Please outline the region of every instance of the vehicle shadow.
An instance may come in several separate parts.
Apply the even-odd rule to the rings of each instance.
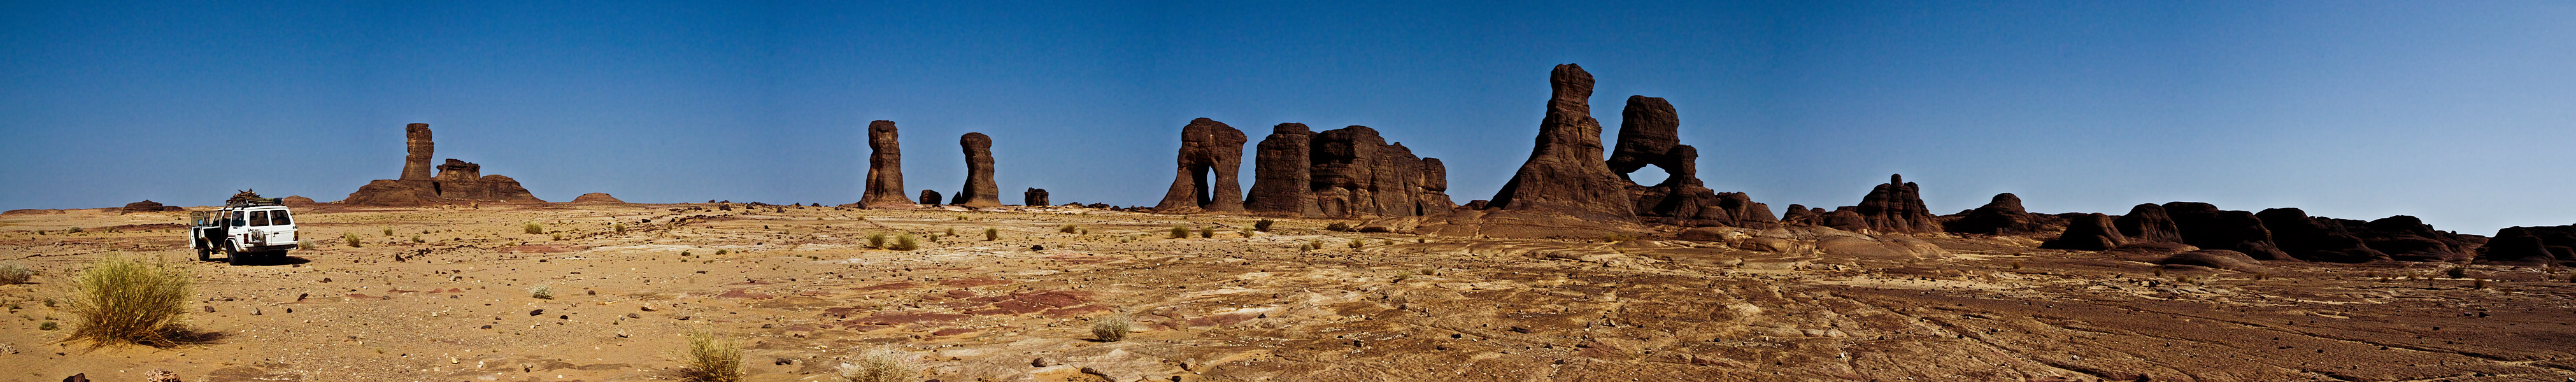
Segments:
[[[246,255],[241,263],[234,265],[243,266],[290,266],[310,263],[311,260],[295,256],[266,256]],[[200,262],[223,263],[229,261],[219,254]]]

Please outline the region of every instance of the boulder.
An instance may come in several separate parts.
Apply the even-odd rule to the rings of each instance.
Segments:
[[[544,203],[510,177],[498,175],[481,175],[479,164],[448,158],[443,165],[430,166],[427,158],[434,154],[431,131],[426,124],[406,125],[408,154],[404,171],[398,179],[376,180],[362,187],[339,203],[351,205],[374,206],[417,206],[474,203]],[[438,170],[436,174],[429,174],[432,169]]]
[[[962,190],[955,196],[956,200],[952,204],[966,207],[977,208],[997,207],[1002,205],[999,199],[999,189],[994,180],[994,159],[990,151],[993,142],[986,134],[970,132],[961,136],[960,143],[966,160],[968,175]]]
[[[1154,212],[1170,214],[1210,211],[1219,212],[1240,212],[1244,210],[1240,183],[1236,177],[1242,160],[1242,147],[1247,139],[1240,131],[1224,124],[1207,118],[1196,118],[1182,129],[1182,144],[1177,153],[1175,179],[1164,198],[1154,208]]]
[[[1590,116],[1588,102],[1594,83],[1593,77],[1575,64],[1563,64],[1555,67],[1550,79],[1552,93],[1530,157],[1489,202],[1489,208],[1505,210],[1559,214],[1585,220],[1612,222],[1633,222],[1636,215],[1629,195],[1603,158],[1600,123]]]
[[[2279,249],[2273,240],[2272,234],[2254,214],[2246,211],[2222,210],[2208,203],[2192,202],[2170,202],[2161,206],[2172,218],[2181,235],[2184,243],[2206,249],[2221,249],[2237,251],[2261,260],[2298,260]]]
[[[1980,207],[1968,211],[1958,219],[1944,224],[1944,228],[1947,232],[1995,235],[2015,235],[2039,233],[2046,230],[2045,215],[2031,214],[2024,209],[2021,199],[2010,193],[2002,193],[1993,197],[1990,202]]]
[[[606,193],[587,193],[578,196],[570,201],[573,203],[626,203],[621,200],[614,197]]]
[[[897,126],[893,121],[879,120],[870,123],[868,129],[869,145],[871,152],[865,183],[865,193],[858,204],[871,208],[906,208],[916,206],[915,202],[906,198],[901,167],[901,157]]]
[[[918,205],[937,205],[942,203],[941,194],[933,190],[925,189],[920,191]]]
[[[1256,147],[1254,164],[1255,180],[1245,199],[1244,207],[1247,212],[1264,215],[1291,216],[1322,216],[1316,205],[1311,157],[1314,150],[1312,143],[1315,135],[1306,125],[1298,123],[1282,123],[1275,126],[1273,133],[1265,137]]]
[[[2064,232],[2056,239],[2042,243],[2039,248],[2102,251],[2125,244],[2130,240],[2116,228],[2112,217],[2099,213],[2090,213],[2072,216]]]
[[[1037,188],[1027,188],[1023,194],[1024,201],[1023,205],[1028,206],[1046,206],[1050,205],[1048,192],[1046,190]]]
[[[1919,186],[1910,182],[1904,182],[1900,174],[1892,175],[1889,183],[1876,186],[1853,210],[1861,218],[1868,229],[1884,233],[1913,233],[1936,232],[1942,229],[1934,214],[1924,204],[1919,195]]]
[[[2179,243],[2183,242],[2180,230],[2163,206],[2150,203],[2133,206],[2129,213],[2121,216],[2113,223],[2120,233],[2131,242],[2166,242]]]
[[[2237,251],[2223,250],[2195,250],[2175,254],[2155,262],[2160,265],[2175,266],[2195,266],[2244,272],[2258,272],[2264,270],[2259,260]]]

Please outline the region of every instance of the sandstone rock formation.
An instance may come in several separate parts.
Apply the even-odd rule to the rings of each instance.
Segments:
[[[468,203],[543,203],[512,178],[499,175],[481,175],[479,165],[450,158],[438,166],[429,166],[429,159],[433,154],[432,132],[426,124],[411,124],[406,127],[408,153],[403,173],[399,179],[375,180],[357,190],[339,203],[364,206],[417,206]],[[434,168],[439,172],[432,176],[429,171]]]
[[[992,140],[984,134],[971,132],[961,136],[960,143],[963,150],[969,172],[964,187],[956,196],[955,205],[977,208],[996,207],[1003,205],[999,199],[999,189],[994,180],[994,159],[990,151]]]
[[[2309,216],[2302,210],[2295,208],[2274,208],[2260,211],[2255,215],[2273,236],[2276,247],[2293,258],[2314,261],[2353,263],[2392,259],[2387,254],[2371,248],[2355,233],[2355,228],[2362,228],[2363,222]],[[2355,227],[2346,228],[2346,221]]]
[[[925,189],[920,191],[918,204],[923,205],[934,205],[941,204],[942,202],[941,194],[933,190]]]
[[[1822,225],[1825,211],[1819,208],[1811,208],[1798,204],[1791,204],[1780,219],[1783,224],[1790,225]]]
[[[2002,193],[1993,197],[1988,204],[1969,211],[1958,219],[1944,224],[1944,229],[1949,232],[1995,235],[2010,235],[2040,233],[2048,229],[2047,221],[2052,220],[2052,216],[2028,213],[2023,207],[2021,199],[2010,193]]]
[[[2146,203],[2134,206],[2128,214],[2122,215],[2113,223],[2130,243],[2157,242],[2183,243],[2180,229],[2176,226],[2174,220],[2162,205]]]
[[[1622,113],[1623,120],[1615,141],[1615,148],[1606,163],[1610,170],[1618,176],[1633,202],[1632,209],[1647,221],[1688,226],[1723,226],[1757,228],[1777,226],[1779,222],[1765,205],[1752,201],[1748,195],[1739,192],[1719,193],[1705,187],[1703,181],[1696,176],[1697,149],[1679,142],[1677,112],[1667,101],[1656,97],[1630,96]],[[1669,176],[1658,185],[1646,186],[1635,183],[1628,175],[1647,166],[1656,166]]]
[[[605,193],[587,193],[578,196],[570,201],[573,203],[626,203],[621,200],[616,198],[609,194]]]
[[[2576,225],[2529,227],[2516,226],[2502,229],[2481,248],[2477,257],[2478,262],[2525,265],[2554,264],[2563,266],[2576,265]]]
[[[1288,216],[1322,216],[1313,189],[1312,155],[1314,134],[1302,123],[1283,123],[1274,126],[1274,131],[1257,144],[1255,158],[1255,181],[1245,200],[1245,210],[1254,214]]]
[[[120,209],[120,213],[158,212],[173,211],[185,211],[184,207],[166,206],[160,203],[147,200],[128,204]]]
[[[1028,188],[1024,191],[1023,198],[1024,202],[1023,205],[1028,206],[1049,206],[1049,196],[1046,190],[1037,188]]]
[[[1183,128],[1182,144],[1177,153],[1175,179],[1165,196],[1153,210],[1159,213],[1192,213],[1205,211],[1228,212],[1244,212],[1241,185],[1236,177],[1242,160],[1242,147],[1247,139],[1242,132],[1222,123],[1205,118],[1196,118]]]
[[[1900,174],[1892,175],[1889,183],[1877,186],[1852,210],[1859,215],[1868,229],[1883,233],[1915,233],[1938,232],[1941,228],[1935,216],[1924,204],[1919,193],[1919,186],[1910,182],[1904,182]]]
[[[2172,218],[2180,232],[2184,243],[2206,249],[2221,249],[2237,251],[2261,260],[2297,260],[2279,249],[2274,242],[2270,231],[2263,226],[2262,221],[2250,212],[2233,210],[2222,210],[2208,203],[2192,202],[2170,202],[2163,205],[2164,209]]]
[[[897,128],[893,121],[878,120],[870,123],[868,130],[871,153],[864,194],[859,204],[869,208],[909,208],[917,205],[906,197],[901,167],[901,156]],[[931,204],[937,204],[934,199]]]
[[[2127,244],[2131,240],[2116,227],[2111,216],[2099,213],[2090,213],[2072,216],[2064,231],[2059,238],[2042,243],[2039,248],[2101,251]]]
[[[281,204],[288,206],[309,206],[319,204],[312,199],[300,196],[290,196],[281,198]]]
[[[1588,221],[1633,222],[1636,215],[1633,204],[1619,180],[1602,158],[1601,127],[1598,121],[1591,117],[1588,102],[1594,83],[1593,77],[1575,64],[1557,65],[1551,75],[1552,93],[1529,159],[1489,202],[1489,208],[1510,211],[1522,211],[1561,214]]]
[[[2476,250],[2488,242],[2486,237],[2437,230],[2413,216],[2397,215],[2366,222],[2360,226],[2366,230],[2359,235],[2369,247],[2385,253],[2395,260],[2407,261],[2446,262],[2471,260]]]

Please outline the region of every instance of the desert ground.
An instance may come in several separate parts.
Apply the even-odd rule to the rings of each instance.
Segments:
[[[2270,262],[2259,272],[2151,264],[2145,253],[2039,250],[2031,237],[1917,234],[1941,250],[1922,257],[1837,256],[1787,247],[1748,251],[1742,242],[1680,240],[1671,232],[1634,239],[1507,240],[1325,230],[1332,220],[1281,219],[1267,232],[1242,233],[1259,218],[1056,208],[874,210],[710,204],[559,203],[418,208],[305,207],[299,210],[301,237],[313,246],[278,260],[239,266],[197,259],[180,236],[185,212],[119,213],[88,210],[0,217],[0,257],[40,271],[31,284],[0,286],[0,380],[52,381],[81,372],[98,381],[138,380],[145,371],[164,368],[192,381],[667,381],[690,331],[707,330],[741,342],[752,381],[832,381],[834,366],[866,349],[893,349],[912,356],[929,379],[944,381],[1903,381],[2563,381],[2576,375],[2576,286],[2564,269],[2467,265],[2471,279],[2450,278],[2447,264],[2322,264]],[[184,325],[201,336],[185,345],[91,347],[39,326],[70,319],[57,304],[83,265],[113,253],[182,263],[197,279],[197,296]],[[1133,317],[1136,331],[1121,342],[1094,341],[1091,322],[1113,315]],[[870,234],[913,235],[921,248],[909,251],[868,248]],[[1808,227],[1744,235],[1802,239],[1835,233]],[[541,285],[554,291],[550,300],[530,296]],[[1190,228],[1187,238],[1170,238],[1174,225]]]

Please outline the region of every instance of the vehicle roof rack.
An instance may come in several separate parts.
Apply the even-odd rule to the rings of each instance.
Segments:
[[[275,198],[246,198],[242,200],[227,204],[226,207],[238,208],[239,207],[276,206],[282,205],[281,199]]]

